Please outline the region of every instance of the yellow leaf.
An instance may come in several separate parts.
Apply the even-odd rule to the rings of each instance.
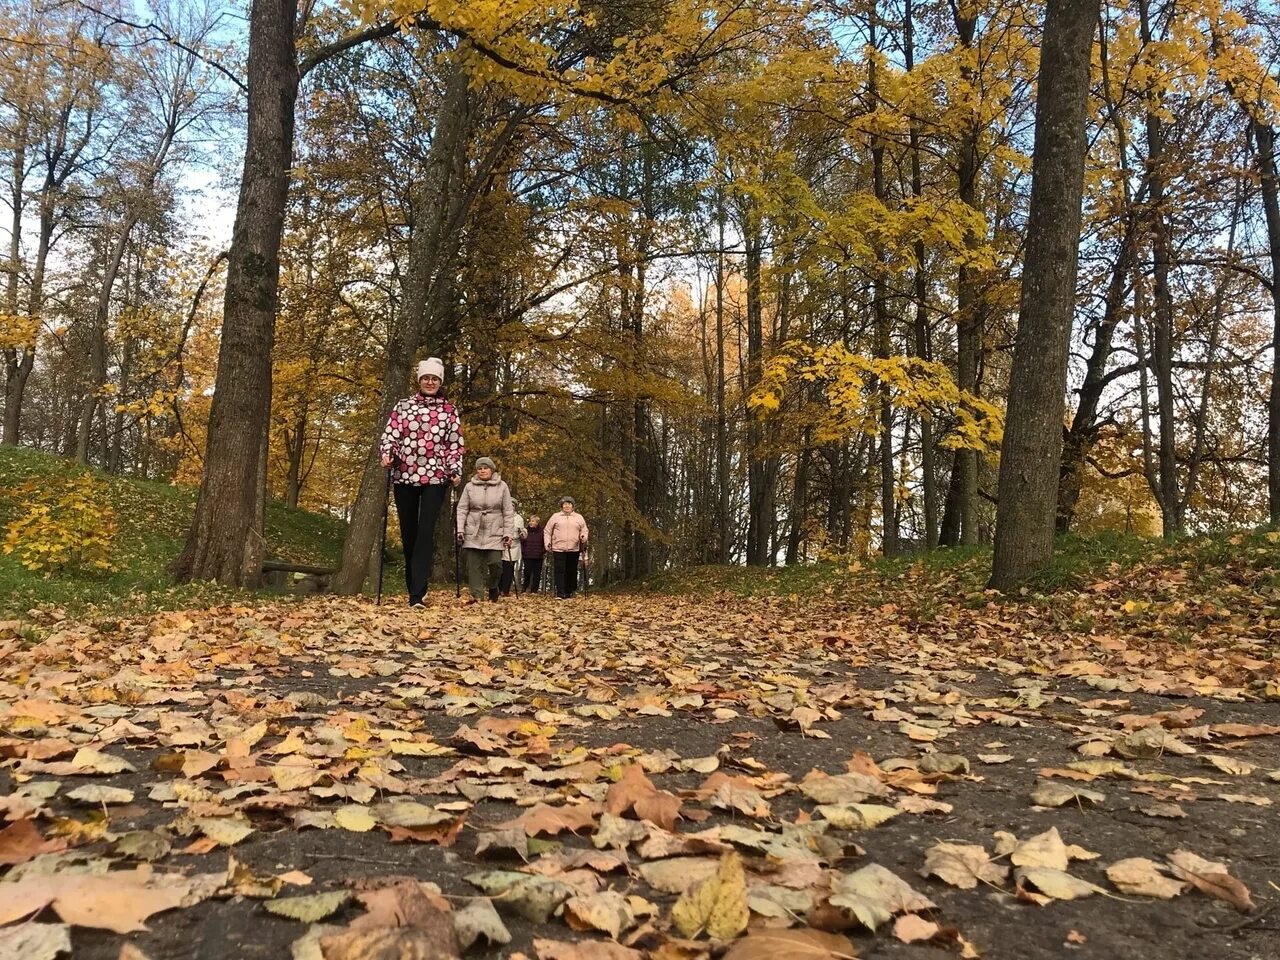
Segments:
[[[738,936],[746,929],[749,915],[743,866],[740,856],[735,852],[729,852],[723,857],[715,874],[685,892],[672,908],[672,918],[678,930],[685,936],[691,938],[704,931],[713,939],[727,940]]]
[[[334,822],[340,827],[352,832],[366,832],[373,829],[377,822],[367,807],[361,805],[354,804],[341,807],[334,813]]]

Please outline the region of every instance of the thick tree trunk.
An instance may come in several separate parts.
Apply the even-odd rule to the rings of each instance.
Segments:
[[[235,586],[255,586],[259,580],[265,543],[261,526],[263,450],[270,421],[272,351],[278,295],[280,241],[284,222],[293,146],[294,117],[299,80],[294,34],[298,0],[255,0],[251,8],[248,71],[248,131],[243,175],[229,258],[217,376],[211,410],[203,475],[192,526],[183,552],[173,567],[179,580],[212,579]]]
[[[992,587],[1003,590],[1017,588],[1052,557],[1056,498],[1063,433],[1068,353],[1075,300],[1085,159],[1087,154],[1086,123],[1091,46],[1099,11],[1098,0],[1049,0],[1041,52],[1030,203],[1018,325],[1000,470]]]

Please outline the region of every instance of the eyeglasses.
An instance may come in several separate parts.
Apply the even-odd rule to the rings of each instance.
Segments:
[[[429,383],[436,384],[442,383],[441,378],[431,375],[426,375],[419,379],[424,380]]]

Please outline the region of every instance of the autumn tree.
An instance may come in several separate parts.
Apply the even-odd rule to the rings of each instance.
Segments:
[[[1016,587],[1047,562],[1052,553],[1069,341],[1072,327],[1086,149],[1085,122],[1089,83],[1090,54],[1097,23],[1098,5],[1092,0],[1056,0],[1047,7],[1037,98],[1033,175],[1017,342],[1009,391],[1010,400],[1002,445],[992,586],[1006,590]]]

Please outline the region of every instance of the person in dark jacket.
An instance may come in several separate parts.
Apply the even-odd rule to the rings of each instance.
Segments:
[[[543,529],[540,517],[535,514],[530,516],[526,530],[520,534],[523,565],[522,591],[535,593],[540,592],[544,559],[546,550],[543,534]]]

